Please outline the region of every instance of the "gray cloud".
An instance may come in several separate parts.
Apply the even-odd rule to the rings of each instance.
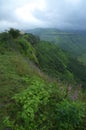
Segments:
[[[5,0],[0,0],[0,30],[6,29],[10,27],[13,27],[21,29],[26,29],[38,27],[55,27],[63,29],[86,29],[86,14],[85,16],[86,8],[86,1],[84,0]]]

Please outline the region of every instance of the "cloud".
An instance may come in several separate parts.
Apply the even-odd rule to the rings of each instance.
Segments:
[[[19,8],[18,7],[15,11],[16,17],[17,15],[18,20],[22,20],[23,22],[28,24],[29,23],[35,24],[33,23],[38,24],[42,24],[42,20],[41,22],[39,18],[38,20],[38,18],[34,16],[34,13],[37,9],[40,13],[41,10],[44,10],[45,6],[44,2],[39,0],[36,0],[36,2],[32,2],[32,1]]]
[[[0,30],[6,29],[12,27],[18,28],[21,29],[26,29],[38,27],[56,27],[62,29],[86,29],[86,14],[85,16],[86,8],[86,1],[84,0],[11,0],[3,1],[5,0],[0,0]]]

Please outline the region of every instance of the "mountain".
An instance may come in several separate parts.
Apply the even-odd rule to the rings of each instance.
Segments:
[[[56,130],[54,129],[63,130],[65,129],[70,130],[76,130],[76,129],[80,130],[85,128],[85,107],[83,102],[85,102],[85,87],[82,92],[81,83],[84,87],[85,83],[85,66],[65,52],[63,51],[56,45],[48,42],[40,41],[40,39],[32,34],[27,34],[25,33],[21,34],[19,30],[11,29],[7,32],[0,33],[0,130],[7,130],[5,129],[14,130]],[[81,71],[77,70],[81,69]]]
[[[39,28],[39,29],[28,30],[27,32],[30,32],[34,34],[39,36],[41,40],[43,40],[51,42],[56,44],[62,49],[69,52],[72,56],[77,57],[81,59],[81,57],[83,57],[82,60],[80,60],[83,64],[85,59],[83,56],[84,55],[86,55],[86,32],[84,31],[63,31],[56,29],[49,29],[51,28],[43,29]],[[86,62],[85,63],[86,65]]]
[[[86,85],[86,66],[84,65],[75,58],[71,57],[69,53],[65,53],[67,52],[61,50],[57,45],[58,44],[54,44],[47,42],[42,41],[38,43],[35,46],[35,47],[37,51],[37,53],[36,54],[39,62],[39,66],[41,70],[42,70],[52,77],[55,77],[60,80],[68,83],[71,84],[69,83],[75,84],[75,80],[77,82],[78,80],[78,84],[80,83],[84,88]]]

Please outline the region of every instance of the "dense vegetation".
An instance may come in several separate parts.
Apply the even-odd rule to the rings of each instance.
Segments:
[[[15,130],[50,130],[48,129],[55,130],[55,129],[62,130],[73,130],[77,128],[78,129],[84,129],[84,126],[82,118],[84,115],[84,105],[78,101],[76,102],[73,101],[68,99],[65,87],[61,87],[54,83],[49,85],[49,84],[44,82],[42,79],[36,77],[32,79],[25,79],[29,86],[29,88],[28,88],[22,92],[16,95],[12,98],[12,103],[10,107],[9,105],[10,110],[9,112],[10,118],[8,117],[5,118],[4,123],[7,127],[10,127],[14,129]],[[32,81],[29,81],[30,80]]]
[[[67,32],[69,31],[62,31],[55,29],[48,29],[50,28],[46,29],[41,29],[41,28],[39,29],[35,29],[27,31],[28,32],[30,32],[36,35],[40,36],[40,39],[43,40],[58,44],[58,46],[62,49],[67,51],[72,55],[75,57],[81,58],[80,59],[80,61],[86,65],[86,32],[85,34],[83,30],[83,33],[79,31],[75,32],[71,31]]]
[[[72,60],[71,60],[67,53],[58,48],[57,45],[53,45],[50,43],[42,41],[37,37],[31,34],[22,34],[17,30],[11,29],[7,32],[0,33],[0,130],[7,130],[5,129],[14,130],[69,130],[85,130],[85,104],[83,99],[85,99],[85,95],[82,93],[82,89],[78,88],[79,89],[70,87],[76,85],[77,81],[83,84],[81,81],[82,79],[78,77],[77,70],[76,71],[72,68],[71,64]],[[80,65],[81,69],[83,69],[83,65]],[[66,85],[65,82],[71,85],[69,86]],[[78,61],[75,67],[78,67]],[[42,71],[46,72],[48,74],[44,74]],[[56,82],[59,78],[60,82]],[[82,74],[85,76],[85,73]]]
[[[82,54],[82,55],[78,57],[78,60],[84,64],[86,67],[86,53],[84,54]]]
[[[47,74],[53,77],[53,76],[60,80],[62,81],[60,82],[64,81],[70,84],[70,83],[75,84],[76,84],[77,80],[78,81],[78,85],[81,84],[84,88],[86,85],[86,66],[81,63],[75,58],[73,58],[67,53],[58,48],[57,44],[54,44],[42,41],[43,42],[37,43],[35,47],[37,51],[37,57],[39,61],[39,65],[42,70],[46,72],[47,72]]]

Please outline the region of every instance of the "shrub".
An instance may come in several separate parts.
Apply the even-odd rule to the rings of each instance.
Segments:
[[[12,128],[15,130],[75,130],[80,128],[80,130],[82,129],[82,119],[84,115],[84,107],[83,103],[79,102],[70,101],[66,99],[66,89],[65,91],[64,87],[59,87],[55,84],[57,83],[49,84],[45,83],[42,79],[35,77],[36,78],[28,79],[29,78],[23,79],[30,84],[28,88],[22,92],[18,94],[13,97],[13,104],[11,104],[9,113],[10,117],[8,121],[7,120],[8,124],[12,124],[11,128]]]
[[[57,126],[59,129],[60,130],[73,130],[78,127],[81,127],[82,122],[82,118],[84,115],[84,107],[82,103],[78,102],[72,102],[65,100],[61,102],[62,103],[57,104],[56,110],[57,116]]]
[[[20,36],[20,31],[16,29],[10,28],[10,30],[8,31],[10,35],[14,38],[18,38],[16,37]]]

